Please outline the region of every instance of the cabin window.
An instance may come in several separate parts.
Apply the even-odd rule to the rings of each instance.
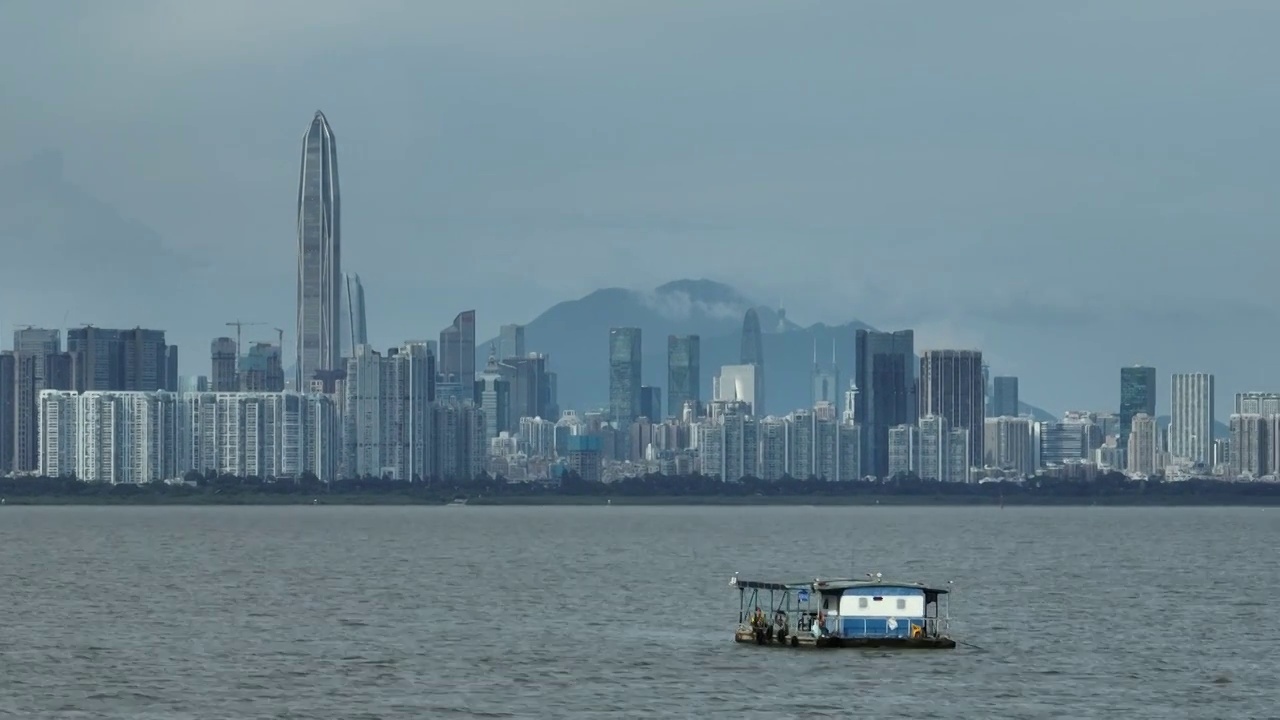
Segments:
[[[899,598],[896,602],[896,606],[898,610],[905,610],[906,606],[906,602],[904,598]]]
[[[864,609],[868,607],[868,601],[866,597],[860,597],[859,600],[859,608]]]

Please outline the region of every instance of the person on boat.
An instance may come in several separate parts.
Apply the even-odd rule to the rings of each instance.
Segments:
[[[816,620],[813,624],[811,628],[812,633],[815,638],[819,638],[824,637],[827,633],[825,626],[826,617],[825,612],[819,612]]]
[[[766,628],[769,625],[767,619],[762,609],[758,606],[756,606],[750,620],[751,626],[758,629]]]

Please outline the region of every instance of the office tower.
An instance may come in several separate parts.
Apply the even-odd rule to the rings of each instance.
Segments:
[[[1092,423],[1080,418],[1069,418],[1061,421],[1037,423],[1038,429],[1036,433],[1038,440],[1039,461],[1041,467],[1059,466],[1080,462],[1089,458],[1093,444],[1091,437],[1093,429]]]
[[[758,377],[761,368],[756,364],[724,365],[715,380],[714,395],[713,400],[723,402],[743,402],[750,406],[750,413],[758,416],[759,399],[755,394],[761,387]]]
[[[168,345],[165,353],[166,375],[166,385],[165,390],[171,392],[178,392],[180,383],[179,364],[179,353],[177,345]]]
[[[990,408],[993,398],[993,392],[991,382],[989,365],[983,362],[982,369],[982,377],[984,397],[984,406],[986,415],[990,415]]]
[[[51,387],[46,383],[45,370],[45,356],[62,353],[61,330],[27,327],[14,331],[13,350],[16,355],[23,355],[35,357],[35,386],[34,391],[37,397],[40,391]],[[53,389],[71,389],[59,387]]]
[[[78,393],[73,391],[44,390],[40,398],[40,470],[43,475],[54,477],[74,476],[81,481],[115,484],[133,484],[177,478],[181,475],[179,460],[181,448],[177,395],[163,391],[119,391]]]
[[[1121,367],[1120,378],[1120,409],[1119,418],[1120,422],[1119,435],[1123,443],[1127,443],[1133,416],[1139,413],[1143,413],[1153,418],[1156,417],[1156,371],[1154,367],[1143,366]]]
[[[1205,373],[1172,374],[1171,407],[1172,411],[1169,429],[1169,452],[1172,457],[1197,464],[1210,464],[1212,459],[1215,390],[1214,375]]]
[[[881,332],[859,329],[856,334],[856,385],[858,392],[856,399],[855,414],[863,435],[862,458],[863,468],[866,473],[881,478],[888,477],[888,434],[890,428],[900,425],[915,425],[917,416],[914,344],[913,331]]]
[[[277,345],[258,341],[250,346],[247,353],[239,358],[238,372],[236,374],[238,384],[237,389],[241,392],[282,392],[284,388],[284,374],[282,365],[281,348]],[[214,371],[216,380],[218,377],[218,361],[215,349]]]
[[[1236,414],[1257,414],[1267,416],[1280,415],[1280,393],[1251,391],[1236,394],[1234,412]]]
[[[1129,437],[1127,441],[1126,460],[1127,473],[1134,475],[1148,476],[1155,473],[1158,468],[1157,460],[1159,453],[1158,426],[1154,417],[1144,412],[1139,412],[1131,418]]]
[[[340,296],[339,329],[339,354],[341,358],[349,358],[356,346],[368,343],[366,320],[365,295],[359,275],[352,273],[343,274]]]
[[[179,435],[182,445],[178,470],[264,478],[300,478],[311,476],[323,482],[336,481],[339,450],[341,443],[337,404],[330,395],[291,392],[269,393],[227,393],[198,392],[185,394],[179,400]]]
[[[500,327],[499,346],[497,358],[503,360],[509,358],[522,357],[526,354],[525,337],[525,326],[517,324],[505,324]]]
[[[484,411],[486,427],[485,434],[487,441],[495,438],[502,432],[507,432],[516,427],[523,427],[523,421],[536,416],[529,416],[514,418],[519,425],[513,424],[511,416],[511,383],[503,374],[495,355],[491,354],[484,370],[478,375],[475,384],[474,403]]]
[[[819,363],[817,342],[815,338],[813,354],[813,365],[811,381],[811,406],[815,406],[819,403],[826,402],[835,405],[839,403],[841,390],[840,383],[840,376],[837,361],[835,339],[832,340],[831,353],[831,360],[829,364]]]
[[[667,409],[669,414],[679,417],[682,413],[686,403],[692,403],[696,414],[702,399],[700,391],[700,335],[677,336],[669,334],[668,339]]]
[[[39,396],[36,370],[39,365],[39,356],[15,353],[14,358],[14,371],[13,397],[14,411],[12,432],[14,437],[12,462],[14,472],[29,472],[37,470],[39,466]]]
[[[239,385],[236,374],[238,349],[234,339],[227,337],[218,337],[211,342],[211,391],[216,392],[235,392]]]
[[[441,331],[439,338],[439,354],[437,360],[437,367],[440,383],[455,384],[464,389],[462,399],[470,399],[475,380],[475,370],[476,340],[475,331],[476,315],[473,309],[458,314],[450,326]]]
[[[16,384],[16,354],[11,351],[0,351],[0,476],[13,471],[14,443],[14,425],[16,418],[15,398]]]
[[[430,390],[431,358],[423,344],[408,344],[401,348],[389,350],[386,357],[365,345],[357,345],[352,357],[347,359],[345,372],[341,470],[346,477],[384,477],[397,480],[410,481],[427,477],[430,471]]]
[[[627,425],[639,415],[641,379],[642,340],[640,327],[610,328],[609,344],[610,386],[609,385],[610,420],[621,427]]]
[[[1244,477],[1257,478],[1267,474],[1269,455],[1269,423],[1264,415],[1252,414],[1234,414],[1230,416],[1229,475],[1236,478]]]
[[[484,472],[488,451],[488,444],[485,437],[485,422],[483,410],[470,402],[438,402],[431,405],[432,450],[431,457],[432,477],[441,480],[470,481]]]
[[[309,388],[318,371],[335,371],[341,368],[340,356],[341,234],[339,179],[335,137],[323,113],[317,111],[303,139],[297,209],[298,261],[297,275],[296,388]]]
[[[949,429],[962,429],[968,432],[968,454],[971,460],[980,462],[984,456],[983,450],[985,419],[985,397],[982,370],[982,353],[975,350],[929,350],[924,353],[920,362],[919,391],[919,412],[922,417],[929,414],[945,417]]]
[[[992,392],[991,417],[1016,417],[1020,415],[1018,384],[1018,378],[1011,376],[995,376],[992,381],[993,388]]]
[[[767,413],[765,364],[763,348],[763,338],[759,318],[755,308],[750,308],[745,313],[742,332],[740,364],[747,365],[756,365],[756,370],[754,375],[755,385],[753,393],[753,413],[763,418]]]
[[[149,392],[168,389],[170,382],[168,377],[169,351],[164,331],[136,328],[119,331],[123,358],[123,382],[122,387],[110,389],[117,390]]]
[[[662,413],[662,389],[658,387],[648,386],[641,386],[641,393],[640,408],[639,415],[651,420],[652,422],[659,423],[664,419]]]
[[[522,417],[540,417],[553,420],[559,414],[555,406],[554,374],[547,370],[548,356],[530,352],[522,357],[510,358],[498,364],[498,371],[509,383],[510,398],[504,427],[509,430],[517,427]]]

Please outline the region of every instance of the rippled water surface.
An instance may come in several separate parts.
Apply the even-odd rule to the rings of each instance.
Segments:
[[[1280,663],[1277,659],[1280,511],[1254,509],[970,508],[336,508],[22,508],[0,507],[0,716],[62,718],[347,718],[705,716],[746,717],[1272,718],[1280,716]],[[954,582],[953,635],[981,647],[934,652],[802,651],[734,645],[738,597],[726,584],[731,574],[789,580],[851,574],[854,568],[907,579]]]

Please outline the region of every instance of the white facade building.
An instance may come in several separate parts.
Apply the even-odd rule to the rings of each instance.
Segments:
[[[179,431],[182,445],[178,459],[183,472],[187,471],[267,478],[295,478],[310,474],[325,482],[336,479],[340,437],[337,407],[331,395],[289,392],[240,393],[191,393],[181,397]]]
[[[1169,430],[1169,452],[1173,459],[1195,464],[1209,465],[1212,461],[1214,418],[1215,380],[1213,374],[1201,373],[1173,374],[1171,397],[1172,409]]]
[[[39,421],[40,472],[47,476],[74,476],[82,481],[118,484],[133,484],[171,479],[180,476],[177,410],[177,396],[167,392],[77,392],[44,390],[40,394]]]
[[[756,392],[758,385],[756,381],[759,369],[755,364],[722,365],[720,374],[714,381],[714,400],[729,402],[744,402],[750,405],[753,413],[755,413],[757,404]]]

